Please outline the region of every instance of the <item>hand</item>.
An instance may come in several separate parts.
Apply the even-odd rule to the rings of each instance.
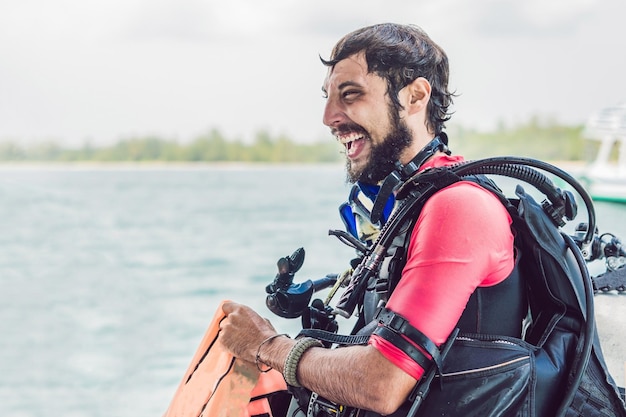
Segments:
[[[228,302],[224,304],[222,309],[226,316],[220,323],[220,333],[219,340],[225,348],[231,352],[234,356],[250,362],[255,362],[256,353],[258,348],[263,341],[277,332],[268,320],[261,317],[253,310],[246,306],[232,302]]]

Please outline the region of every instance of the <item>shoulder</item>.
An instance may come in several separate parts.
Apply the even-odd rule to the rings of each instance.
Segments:
[[[510,224],[511,220],[507,210],[499,199],[493,193],[474,181],[462,180],[438,191],[425,203],[422,215],[430,217],[434,216],[441,220],[449,221],[456,218],[469,219],[480,219],[484,221],[502,219]],[[441,154],[435,156],[422,166],[422,169],[433,168],[452,165],[466,161],[462,156],[452,156]]]
[[[429,229],[433,227],[441,233],[446,233],[454,230],[467,232],[472,231],[476,233],[486,233],[510,232],[510,227],[512,220],[507,210],[500,200],[492,193],[478,184],[470,181],[461,181],[436,192],[426,203],[417,221],[423,228],[427,223]]]
[[[453,184],[435,193],[428,201],[426,205],[439,207],[451,205],[456,206],[460,209],[465,210],[473,208],[486,208],[506,210],[500,200],[490,191],[478,184],[472,181],[463,180]]]

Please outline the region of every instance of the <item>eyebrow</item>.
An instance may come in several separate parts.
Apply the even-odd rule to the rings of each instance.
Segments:
[[[362,87],[361,84],[358,83],[353,81],[348,81],[341,83],[338,87],[339,90],[341,90],[347,87]]]

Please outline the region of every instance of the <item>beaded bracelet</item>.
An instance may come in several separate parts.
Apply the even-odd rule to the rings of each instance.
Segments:
[[[270,341],[278,337],[283,336],[289,337],[289,335],[287,334],[275,334],[271,336],[262,341],[260,345],[258,347],[257,352],[255,358],[255,364],[258,370],[263,373],[269,372],[272,368],[270,365],[262,361],[260,357],[260,353],[262,346],[263,346]],[[261,364],[268,366],[268,368],[266,369],[262,369],[260,365]]]
[[[299,339],[289,352],[285,361],[283,372],[284,378],[287,384],[296,387],[301,387],[297,379],[297,367],[304,353],[309,349],[316,346],[323,347],[323,343],[318,340],[310,337],[306,337]]]

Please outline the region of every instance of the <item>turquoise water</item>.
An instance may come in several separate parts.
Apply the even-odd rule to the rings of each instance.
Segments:
[[[164,412],[220,299],[229,298],[251,304],[271,316],[264,306],[264,287],[275,277],[277,260],[303,245],[308,254],[300,278],[317,278],[343,269],[354,252],[326,234],[328,229],[342,226],[335,210],[346,194],[341,167],[267,168],[227,168],[98,170],[80,169],[0,170],[0,285],[0,326],[2,354],[0,365],[0,416],[159,416]],[[297,323],[290,321],[279,325],[296,330]]]
[[[107,169],[71,167],[53,168],[0,168],[0,347],[0,415],[13,417],[50,416],[160,416],[165,410],[220,300],[227,298],[247,303],[267,315],[281,331],[296,332],[299,322],[276,319],[264,306],[264,287],[275,277],[277,260],[303,245],[308,255],[297,279],[319,278],[331,272],[342,272],[354,252],[326,234],[329,228],[342,228],[336,210],[347,194],[342,166],[266,167],[234,166]],[[626,237],[626,207],[606,203],[598,204],[599,229]]]

